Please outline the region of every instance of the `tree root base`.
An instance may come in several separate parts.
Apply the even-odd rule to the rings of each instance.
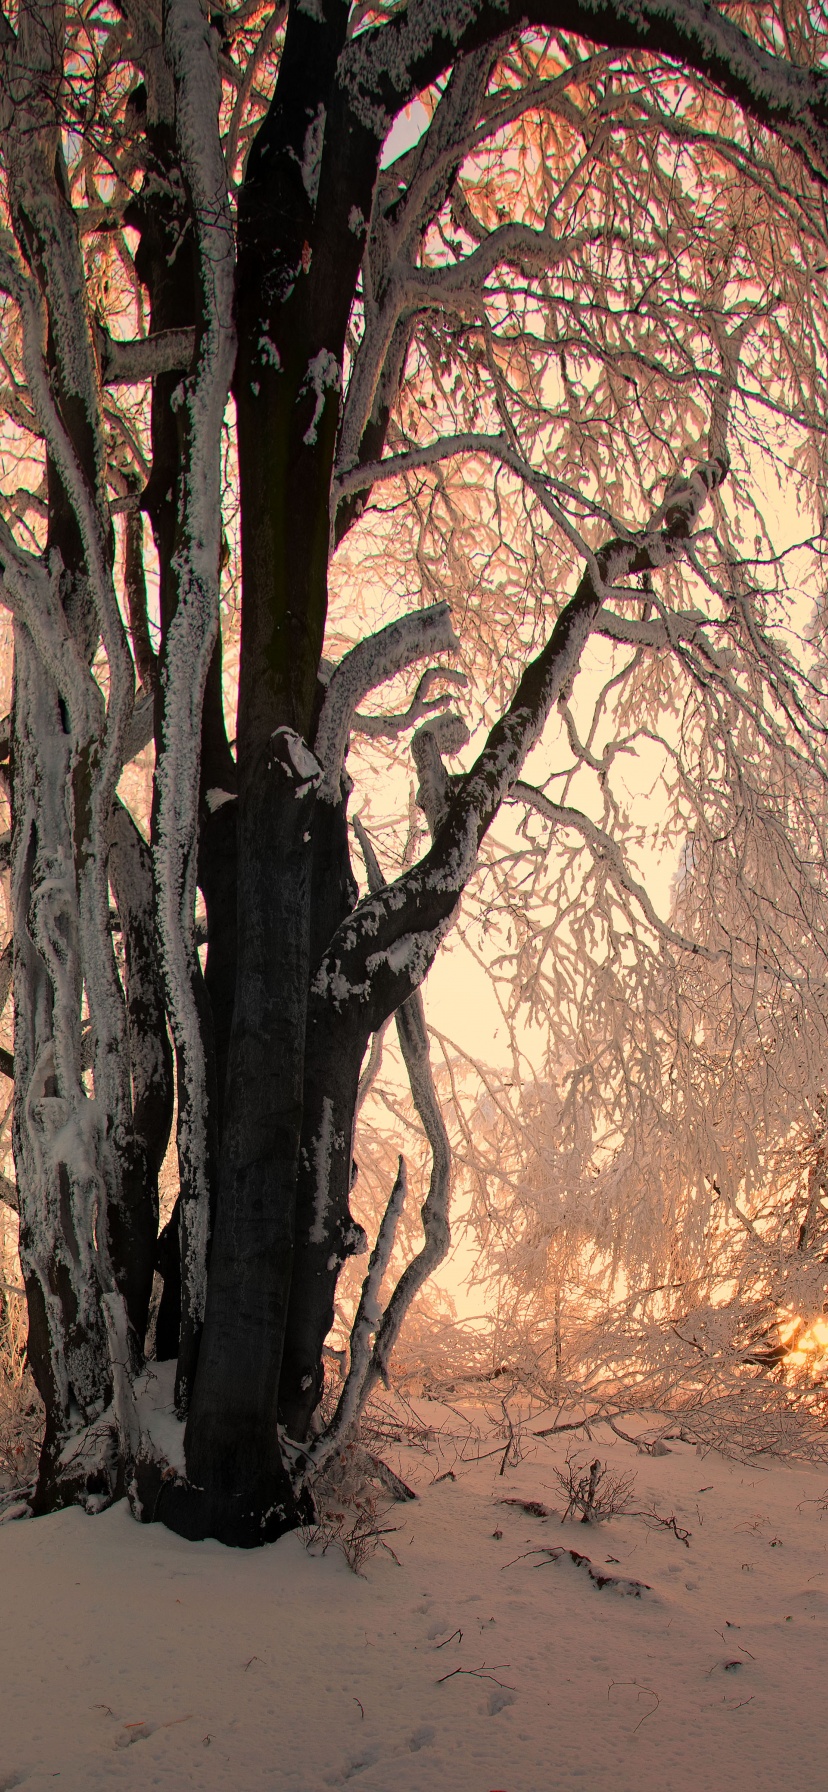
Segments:
[[[254,1548],[276,1541],[280,1536],[314,1521],[315,1514],[309,1495],[297,1497],[289,1489],[266,1508],[251,1504],[250,1498],[213,1493],[173,1476],[162,1477],[153,1504],[150,1521],[157,1521],[184,1538],[195,1541],[211,1538],[233,1548]]]

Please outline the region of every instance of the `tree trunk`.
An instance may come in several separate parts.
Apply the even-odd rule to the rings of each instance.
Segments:
[[[228,1542],[259,1543],[295,1521],[295,1506],[280,1455],[277,1428],[277,1393],[293,1257],[296,1182],[300,1141],[312,867],[310,836],[312,788],[303,794],[292,756],[304,751],[297,737],[283,729],[247,781],[239,801],[239,951],[215,1233],[213,1239],[205,1325],[187,1430],[187,1477],[199,1490],[197,1523]]]

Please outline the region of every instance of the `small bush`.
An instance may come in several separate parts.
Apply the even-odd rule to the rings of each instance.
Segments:
[[[356,1435],[331,1457],[312,1482],[311,1491],[317,1518],[303,1528],[304,1542],[312,1554],[325,1554],[331,1546],[340,1549],[353,1573],[360,1575],[366,1562],[382,1547],[394,1553],[383,1540],[397,1528],[384,1522],[393,1500],[385,1484],[381,1468]]]
[[[634,1496],[635,1476],[631,1474],[614,1476],[598,1458],[588,1464],[573,1457],[567,1457],[564,1471],[554,1469],[553,1473],[567,1501],[562,1522],[574,1513],[580,1513],[581,1522],[587,1524],[629,1511]]]

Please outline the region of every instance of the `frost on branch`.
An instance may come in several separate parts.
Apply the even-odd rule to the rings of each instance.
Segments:
[[[583,649],[602,606],[628,575],[663,568],[683,557],[705,502],[725,474],[721,462],[711,461],[672,481],[650,524],[639,534],[612,541],[593,555],[575,594],[565,605],[545,646],[524,672],[509,707],[492,729],[475,765],[459,779],[440,821],[430,852],[382,893],[368,895],[335,933],[312,984],[312,996],[338,1014],[361,1011],[367,1035],[423,981],[440,943],[455,920],[459,900],[474,871],[480,844],[540,736],[550,712],[577,673]],[[332,696],[329,685],[323,716]]]
[[[320,792],[327,801],[337,801],[339,797],[339,780],[356,711],[369,692],[409,665],[431,653],[455,649],[459,644],[452,627],[449,605],[441,603],[403,617],[361,642],[344,657],[331,674],[315,735],[314,750],[326,775]]]
[[[197,365],[182,386],[183,432],[179,542],[173,561],[177,606],[167,631],[161,681],[163,697],[162,747],[156,773],[158,815],[155,872],[161,941],[170,1023],[179,1056],[179,1151],[182,1191],[183,1324],[178,1399],[186,1406],[205,1301],[211,1168],[208,1132],[206,1065],[195,987],[199,974],[195,953],[194,928],[201,711],[208,668],[218,629],[220,526],[220,443],[235,350],[233,307],[235,252],[218,121],[220,95],[215,38],[196,0],[172,0],[166,12],[165,40],[175,82],[176,133],[183,172],[189,191],[198,248],[201,326]]]
[[[443,690],[433,697],[430,693],[435,683],[463,688],[467,687],[469,682],[466,674],[451,668],[429,667],[420,679],[408,708],[397,715],[382,714],[374,715],[356,713],[353,720],[352,733],[366,738],[394,740],[414,726],[422,717],[441,712],[450,704],[450,691]]]
[[[449,776],[443,764],[442,753],[456,754],[469,742],[469,731],[462,717],[455,712],[445,712],[416,731],[412,739],[411,750],[420,781],[416,799],[426,818],[431,834],[435,834],[447,811],[450,792]]]

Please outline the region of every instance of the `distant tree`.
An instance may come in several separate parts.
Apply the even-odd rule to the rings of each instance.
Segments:
[[[366,4],[308,0],[202,10],[198,0],[122,0],[75,7],[24,0],[0,32],[4,180],[2,596],[15,621],[9,748],[14,1010],[14,1151],[32,1367],[47,1413],[35,1508],[128,1489],[136,1511],[188,1534],[253,1545],[298,1522],[307,1470],[342,1433],[386,1364],[408,1306],[448,1246],[448,1155],[418,991],[474,877],[521,934],[522,982],[564,1035],[571,934],[528,937],[522,875],[554,839],[582,841],[653,955],[665,929],[623,852],[630,833],[612,767],[659,710],[676,842],[706,815],[705,851],[729,841],[738,892],[745,881],[729,818],[780,779],[777,826],[793,838],[824,775],[820,672],[770,628],[785,572],[751,490],[772,437],[806,508],[824,480],[827,98],[824,31],[806,4],[716,7],[703,0]],[[434,1163],[421,1245],[382,1307],[379,1296],[407,1183],[402,1165],[364,1281],[338,1414],[318,1432],[323,1354],[342,1266],[366,1241],[350,1210],[356,1104],[365,1053],[393,1014]],[[186,1477],[152,1453],[135,1402],[158,1245],[157,1184],[176,1088],[180,1189],[175,1226],[163,1241],[161,1332],[177,1349],[176,1401],[186,1419]],[[363,895],[350,864],[345,757],[359,738],[368,796],[387,742],[393,805],[396,755],[410,738],[428,839],[411,824],[389,871],[362,830]],[[611,667],[595,723],[585,731],[570,697],[591,634]],[[149,840],[118,791],[124,767],[151,737],[155,749]],[[484,844],[505,802],[523,804],[532,840]],[[456,651],[468,683],[468,731],[448,707],[459,677],[431,662]],[[81,1440],[105,1413],[112,1449],[91,1473]],[[400,711],[365,715],[371,693],[397,677],[406,694]],[[715,957],[723,948],[671,922],[672,949]],[[559,723],[572,763],[550,795],[548,755]],[[597,778],[605,822],[575,803],[581,769]],[[386,625],[358,638],[355,616],[384,590]],[[822,897],[821,830],[802,885]],[[766,948],[756,928],[740,943],[755,968]],[[197,890],[205,907],[206,966],[198,958]],[[573,919],[590,964],[587,909]],[[239,670],[231,699],[221,649]]]

